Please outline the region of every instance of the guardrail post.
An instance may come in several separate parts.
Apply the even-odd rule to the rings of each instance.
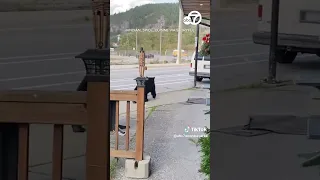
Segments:
[[[148,78],[143,77],[139,77],[135,79],[137,83],[137,97],[138,95],[137,104],[137,117],[136,136],[136,160],[139,161],[143,160],[144,142],[144,130],[145,110],[145,83]]]

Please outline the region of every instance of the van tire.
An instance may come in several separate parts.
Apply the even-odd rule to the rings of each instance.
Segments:
[[[276,52],[276,57],[275,57],[277,62],[281,64],[288,64],[292,63],[295,59],[297,55],[297,52],[290,52],[283,50],[279,50],[277,51]]]
[[[319,57],[320,57],[320,53],[315,54]]]
[[[196,81],[199,82],[200,82],[204,79],[201,77],[196,77]]]

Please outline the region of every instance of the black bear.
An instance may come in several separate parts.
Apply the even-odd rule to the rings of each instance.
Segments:
[[[154,82],[155,77],[146,77],[147,79],[145,83],[145,92],[144,96],[145,102],[149,102],[148,101],[147,95],[150,93],[151,93],[153,98],[155,99],[156,98],[156,94],[155,81]],[[137,86],[136,86],[134,90],[137,90]],[[136,103],[135,101],[134,103]]]

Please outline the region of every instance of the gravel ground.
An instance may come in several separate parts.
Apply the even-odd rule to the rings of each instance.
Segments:
[[[184,134],[184,128],[188,126],[195,127],[200,127],[209,126],[210,122],[204,113],[209,107],[197,104],[193,105],[181,103],[173,103],[175,104],[161,106],[157,107],[155,111],[150,115],[146,123],[145,132],[145,153],[151,156],[151,174],[148,180],[176,180],[180,179],[189,180],[203,180],[204,178],[198,171],[200,164],[200,157],[199,148],[188,138],[174,138],[174,135]],[[117,174],[114,180],[129,180],[124,175],[124,160],[120,160],[118,166]],[[198,92],[198,97],[201,93],[203,97],[206,91]],[[203,134],[199,132],[195,132],[191,134]]]
[[[138,58],[133,57],[123,56],[111,55],[111,65],[125,65],[138,64]],[[154,57],[156,58],[145,59],[146,64],[163,64],[176,63],[176,60],[173,56],[171,59],[167,57]],[[186,63],[191,62],[188,60],[181,60],[180,63]]]

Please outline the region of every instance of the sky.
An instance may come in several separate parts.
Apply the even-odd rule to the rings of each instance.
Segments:
[[[176,3],[179,1],[177,0],[111,0],[110,5],[111,14],[122,12],[126,11],[137,6],[144,5],[144,4],[159,3]]]

